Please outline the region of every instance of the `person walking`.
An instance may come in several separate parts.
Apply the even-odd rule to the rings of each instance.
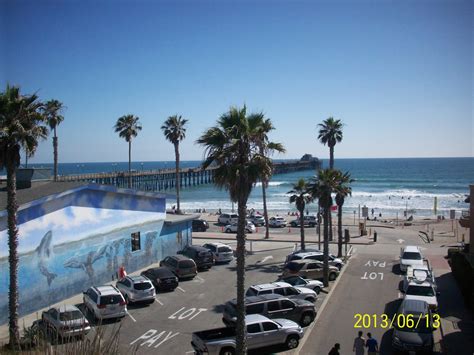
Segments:
[[[336,343],[333,348],[332,348],[328,354],[329,355],[340,355],[340,351],[339,353],[340,348],[340,344],[338,343]]]
[[[378,346],[376,339],[372,338],[372,337],[371,333],[367,333],[368,338],[366,342],[366,346],[368,351],[368,355],[374,355],[379,351]]]
[[[354,351],[356,355],[364,355],[365,353],[365,338],[361,335],[363,335],[363,332],[359,330],[358,335],[354,340],[353,351]]]

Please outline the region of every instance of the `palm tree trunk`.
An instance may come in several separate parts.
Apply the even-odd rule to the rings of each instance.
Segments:
[[[334,165],[334,146],[329,146],[330,152],[330,160],[329,164],[330,162],[329,168],[332,169],[333,169]]]
[[[329,241],[333,241],[332,223],[332,214],[330,206],[329,209],[329,213],[328,211],[329,215]]]
[[[240,197],[238,203],[238,222],[237,245],[237,307],[236,309],[237,313],[236,336],[236,354],[246,354],[247,350],[246,337],[245,314],[244,294],[245,288],[245,256],[246,250],[245,245],[246,237],[245,233],[246,213],[246,207],[247,198],[243,197]]]
[[[179,143],[175,143],[174,145],[175,151],[176,171],[175,170],[176,184],[176,189],[177,209],[177,213],[181,215],[180,204],[180,185],[179,166],[180,162],[179,147]]]
[[[56,127],[54,128],[53,145],[54,163],[54,168],[53,172],[54,176],[54,181],[57,181],[58,175],[58,139],[56,133]]]
[[[131,157],[131,140],[129,140],[129,164],[128,168],[129,172],[128,181],[128,188],[131,188]]]
[[[14,350],[19,346],[19,338],[20,340],[18,322],[18,301],[19,297],[18,288],[18,264],[19,260],[18,255],[18,239],[17,216],[17,208],[18,210],[16,195],[16,168],[15,163],[10,156],[7,160],[6,168],[7,170],[7,212],[9,258],[9,330],[10,344]]]
[[[302,209],[299,209],[300,215],[300,231],[301,245],[301,249],[304,250],[305,250],[305,240],[304,221],[304,207],[303,205]]]
[[[265,224],[265,239],[269,239],[269,231],[268,218],[268,214],[266,198],[266,188],[267,182],[265,178],[263,181],[262,179],[262,190],[263,204],[263,208]]]
[[[342,205],[338,204],[338,255],[336,256],[341,257],[342,255],[342,246],[343,242],[342,225]]]
[[[323,251],[324,255],[323,264],[323,282],[326,288],[329,284],[329,262],[328,258],[329,252],[329,241],[328,237],[329,237],[328,231],[329,223],[329,219],[330,207],[326,206],[323,207],[324,230],[324,240],[323,244],[324,246]]]

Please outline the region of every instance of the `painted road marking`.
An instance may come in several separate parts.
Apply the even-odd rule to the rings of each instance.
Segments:
[[[195,354],[195,353],[194,349],[193,351],[188,351],[184,354]]]
[[[178,286],[177,289],[178,289],[184,293],[187,292],[185,290]]]
[[[369,279],[370,280],[376,280],[374,279],[380,278],[380,280],[384,280],[383,279],[384,274],[380,272],[376,273],[377,272],[372,272],[368,274],[366,271],[364,274],[365,275],[360,278],[365,280]]]
[[[142,335],[130,343],[130,345],[132,345],[137,342],[141,340],[146,340],[140,344],[140,346],[147,345],[150,347],[164,335],[165,335],[163,340],[161,340],[158,344],[153,347],[157,348],[158,347],[165,342],[180,334],[179,332],[174,333],[170,331],[165,336],[166,330],[165,331],[161,331],[158,335],[154,335],[159,331],[154,329],[150,329]]]
[[[207,309],[205,308],[198,308],[200,309],[192,308],[188,308],[186,311],[186,307],[183,307],[168,317],[168,319],[175,319],[182,320],[186,319],[191,320],[201,313],[202,312],[207,311]]]
[[[404,242],[404,240],[403,239],[399,239],[396,241],[400,244]]]
[[[269,260],[273,259],[273,257],[274,256],[270,255],[263,258],[263,259],[256,262],[255,264],[259,264],[264,263]]]
[[[136,322],[136,320],[128,311],[126,312],[129,317],[135,322]]]
[[[206,281],[199,276],[197,274],[195,278],[202,282],[204,282]]]
[[[159,304],[163,306],[163,304],[156,296],[155,299]]]

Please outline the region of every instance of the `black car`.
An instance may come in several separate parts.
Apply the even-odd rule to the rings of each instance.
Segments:
[[[152,283],[157,291],[173,291],[178,285],[178,279],[170,269],[166,267],[157,267],[155,268],[151,268],[146,270],[141,273],[141,275],[147,277]]]
[[[195,245],[188,245],[182,250],[177,253],[187,257],[191,259],[195,262],[198,269],[207,269],[211,268],[214,263],[214,258],[212,252],[208,249],[201,246]]]
[[[202,219],[196,219],[192,221],[192,231],[195,232],[205,232],[209,227],[209,225],[207,221]]]

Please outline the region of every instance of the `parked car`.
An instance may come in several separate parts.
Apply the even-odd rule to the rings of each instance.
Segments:
[[[154,286],[151,281],[147,278],[143,276],[126,276],[126,277],[116,282],[116,286],[120,291],[124,297],[127,304],[134,303],[142,302],[147,303],[153,303],[156,295]]]
[[[300,276],[304,278],[313,279],[323,279],[323,263],[313,260],[307,259],[305,260],[297,260],[289,262],[285,267],[283,271],[282,277],[293,276]],[[339,270],[333,266],[329,266],[329,280],[332,281],[336,279],[339,274]]]
[[[264,216],[255,214],[256,215],[250,216],[249,215],[248,220],[252,222],[255,226],[263,226],[265,225],[265,221]]]
[[[283,277],[276,281],[280,281],[288,283],[293,286],[305,287],[310,289],[314,291],[318,294],[323,289],[324,285],[321,281],[317,280],[305,279],[300,276],[286,276],[288,277]]]
[[[293,286],[288,283],[284,282],[275,282],[271,283],[255,285],[250,286],[246,292],[245,296],[255,296],[267,294],[278,294],[287,297],[291,299],[300,299],[312,302],[314,303],[317,299],[317,295],[316,292],[305,287]]]
[[[178,279],[172,271],[167,267],[157,267],[151,268],[146,270],[141,273],[141,275],[149,279],[152,283],[156,290],[157,291],[173,291],[178,285]]]
[[[434,343],[433,330],[431,314],[428,304],[421,300],[404,299],[401,304],[397,312],[398,315],[403,315],[403,319],[407,319],[406,317],[411,316],[413,321],[413,326],[408,326],[406,322],[394,322],[394,329],[392,337],[392,345],[394,349],[406,352],[413,352],[422,351],[428,353],[432,352]],[[402,327],[399,325],[405,325]]]
[[[160,262],[160,266],[164,266],[169,268],[178,278],[179,280],[186,279],[190,279],[194,278],[197,274],[197,267],[195,262],[191,259],[182,255],[176,255],[174,256],[169,256],[164,259]]]
[[[286,221],[283,217],[278,216],[274,216],[269,219],[269,227],[271,227],[282,228],[287,226],[287,222]]]
[[[421,282],[425,281],[430,282],[433,286],[436,291],[437,287],[436,280],[434,273],[429,264],[425,264],[421,266],[408,266],[406,274],[403,281],[402,291],[406,291],[408,284],[412,281],[416,281]]]
[[[209,227],[209,225],[207,221],[202,219],[194,219],[192,222],[192,231],[195,232],[206,232],[206,231]]]
[[[400,269],[402,272],[406,272],[409,265],[410,266],[422,266],[424,263],[422,254],[420,249],[416,246],[407,246],[403,248],[401,248],[400,257]]]
[[[234,258],[234,253],[231,247],[225,244],[216,242],[217,243],[207,243],[202,246],[207,249],[210,250],[213,255],[215,263],[226,262],[231,262]]]
[[[290,320],[284,319],[276,319],[272,320],[262,315],[254,314],[245,316],[245,320],[247,331],[247,346],[249,350],[253,350],[279,344],[285,344],[288,349],[294,349],[298,347],[300,340],[303,336],[304,331],[298,324]],[[191,344],[197,354],[220,355],[235,354],[236,342],[236,327],[225,327],[215,329],[193,332]]]
[[[214,263],[214,258],[212,252],[208,249],[204,247],[196,245],[188,245],[183,249],[177,253],[192,259],[195,263],[198,269],[207,269],[211,268]]]
[[[225,228],[225,232],[228,233],[237,233],[238,225],[237,223],[232,223],[234,224],[228,225]],[[248,221],[246,222],[245,231],[247,233],[253,233],[256,231],[256,227],[255,226],[252,222]]]
[[[308,326],[315,319],[316,315],[314,304],[308,301],[296,299],[290,300],[289,298],[276,294],[265,294],[265,295],[245,297],[245,305],[246,315],[255,314],[261,314],[271,319],[278,318],[283,318],[295,321],[304,327]],[[228,326],[235,326],[237,315],[236,306],[237,302],[234,298],[233,300],[226,302],[223,314],[223,322]]]
[[[293,251],[289,254],[287,256],[285,262],[286,265],[290,260],[293,255],[302,253],[311,252],[315,252],[322,253],[324,252],[316,248],[305,248],[304,250],[302,249],[298,249]],[[330,255],[332,255],[331,253]]]
[[[414,280],[409,283],[404,295],[404,299],[420,300],[424,301],[429,305],[430,309],[436,310],[438,307],[437,296],[438,294],[432,284],[428,281],[420,282]]]
[[[227,225],[228,224],[237,223],[238,219],[238,215],[236,214],[229,214],[223,213],[225,214],[221,214],[218,218],[218,223],[221,224]]]
[[[84,336],[91,330],[90,324],[81,311],[75,305],[62,305],[58,307],[53,307],[48,310],[43,312],[41,318],[46,329],[49,329],[62,338],[78,336]]]
[[[119,289],[112,285],[106,285],[102,286],[96,286],[90,287],[87,291],[83,293],[83,301],[87,309],[93,314],[94,318],[99,319],[120,318],[125,316],[127,312],[126,302]]]
[[[314,227],[318,224],[317,217],[315,216],[310,215],[306,215],[303,217],[304,221],[303,219],[304,226]],[[298,218],[296,219],[291,221],[290,224],[293,227],[299,227],[300,225],[300,218]]]
[[[294,253],[290,254],[287,258],[287,262],[295,260],[306,260],[304,259],[316,260],[322,262],[324,261],[324,256],[323,252],[308,252]],[[337,267],[340,271],[345,264],[342,260],[343,259],[338,258],[333,255],[329,254],[328,257],[329,261],[329,265],[331,265]]]

